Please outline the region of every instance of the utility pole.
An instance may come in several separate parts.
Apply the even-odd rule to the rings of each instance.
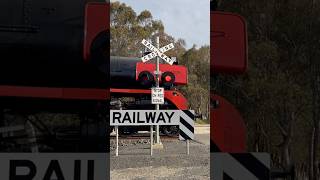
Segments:
[[[164,53],[174,48],[174,44],[172,43],[169,44],[161,48],[160,49],[159,36],[157,36],[156,39],[156,45],[154,46],[148,41],[144,39],[143,39],[141,43],[146,47],[152,51],[148,54],[142,57],[141,59],[144,63],[156,57],[156,69],[154,73],[155,75],[156,87],[151,88],[151,103],[156,105],[154,110],[159,111],[160,109],[160,104],[164,104],[165,99],[164,96],[164,88],[160,88],[160,79],[161,75],[160,66],[160,58],[161,58],[166,62],[171,65],[173,65],[174,61],[166,55]],[[151,141],[151,149],[153,148],[152,147],[160,149],[163,149],[163,146],[160,140],[160,129],[159,125],[156,125],[156,131],[155,142]],[[150,129],[151,133],[150,133],[152,136],[153,132],[153,126],[151,126]]]
[[[158,55],[156,58],[156,86],[158,89],[160,85],[159,80],[161,73],[159,67],[159,62],[160,60]],[[160,137],[160,129],[159,125],[156,125],[156,144],[161,146]],[[156,44],[158,50],[160,47],[159,36],[157,36],[156,39]],[[156,110],[159,110],[159,106],[161,105],[157,104],[154,106],[156,106]]]

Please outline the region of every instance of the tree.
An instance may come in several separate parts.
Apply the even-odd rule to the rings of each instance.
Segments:
[[[152,34],[158,31],[163,31],[164,28],[161,21],[153,20],[152,15],[149,11],[144,11],[137,15],[132,8],[123,3],[115,2],[111,4],[110,29],[111,38],[110,43],[111,44],[110,51],[110,55],[125,56],[140,56],[141,54],[140,50],[142,49],[142,45],[140,43],[142,39],[151,37]]]
[[[205,118],[209,116],[209,74],[210,52],[210,46],[205,46],[198,48],[194,47],[186,51],[186,42],[182,39],[177,39],[165,32],[165,28],[160,20],[154,20],[151,12],[146,10],[137,15],[132,8],[123,3],[116,2],[111,4],[111,20],[110,27],[111,31],[110,50],[111,55],[116,56],[130,56],[141,57],[141,50],[145,49],[141,42],[142,39],[154,39],[158,35],[160,39],[160,47],[164,46],[170,43],[174,43],[175,48],[167,52],[166,55],[173,57],[177,57],[179,64],[184,65],[188,68],[188,86],[181,88],[180,89],[188,99],[190,107],[195,110],[199,114],[203,114]]]
[[[186,94],[186,95],[190,103],[192,109],[196,110],[196,113],[201,114],[205,117],[209,117],[209,106],[208,108],[209,100],[209,93],[208,88],[209,90],[210,74],[210,68],[209,64],[210,60],[210,46],[204,46],[198,49],[194,45],[192,48],[185,52],[181,59],[180,63],[188,67],[189,76],[188,77],[188,85],[180,89]]]
[[[249,44],[249,71],[243,76],[225,76],[221,75],[217,77],[217,82],[212,84],[217,91],[235,103],[245,117],[248,128],[248,143],[249,151],[267,151],[277,156],[274,160],[279,159],[285,169],[295,163],[307,162],[309,166],[309,179],[316,179],[319,175],[317,167],[318,163],[320,123],[320,88],[319,84],[320,74],[320,64],[318,58],[320,54],[319,45],[319,36],[320,25],[319,21],[320,9],[319,1],[309,0],[303,2],[296,0],[289,1],[265,0],[258,1],[250,0],[235,0],[225,1],[219,0],[218,4],[220,9],[241,14],[246,18],[248,26]]]

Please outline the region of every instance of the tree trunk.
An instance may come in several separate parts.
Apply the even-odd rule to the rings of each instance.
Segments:
[[[282,147],[282,158],[283,164],[286,170],[288,171],[292,168],[292,164],[290,154],[290,145],[292,140],[293,134],[293,125],[295,121],[295,113],[293,112],[291,112],[289,117],[287,118],[291,118],[288,121],[288,123],[287,134],[283,136],[284,140]]]
[[[315,179],[313,178],[314,173],[313,168],[314,170],[313,166],[314,162],[314,142],[315,128],[313,128],[311,135],[310,141],[309,154],[309,179],[311,180]]]
[[[317,159],[318,155],[319,133],[319,121],[316,125],[316,127],[314,129],[314,137],[313,154],[313,174],[314,180],[315,180],[319,179],[317,178],[319,173],[318,168],[318,161]]]
[[[285,143],[282,150],[282,154],[284,163],[286,169],[289,169],[290,165],[291,167],[291,162],[289,150],[289,144],[286,143],[286,145]]]
[[[320,93],[320,86],[319,88],[320,79],[319,64],[317,64],[312,67],[314,68],[313,71],[314,75],[312,91],[313,91],[313,97],[312,101],[313,107],[313,123],[314,127],[313,132],[313,152],[312,167],[312,175],[313,179],[311,180],[317,180],[318,178],[319,171],[318,170],[318,160],[317,162],[318,154],[318,147],[319,141],[320,121],[319,115]]]

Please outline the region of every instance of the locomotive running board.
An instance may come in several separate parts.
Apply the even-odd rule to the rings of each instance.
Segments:
[[[173,90],[166,90],[165,93],[165,99],[173,103],[178,109],[183,110],[187,110],[189,109],[187,100],[180,92]],[[115,89],[111,88],[110,91],[111,95],[117,95],[121,96],[125,94],[136,95],[150,95],[151,97],[151,89]]]
[[[0,97],[13,97],[34,98],[38,98],[59,99],[82,100],[105,100],[109,99],[109,90],[107,89],[82,88],[65,88],[41,87],[19,86],[0,86]]]
[[[139,95],[143,94],[146,95],[151,94],[151,89],[116,89],[112,88],[110,89],[82,88],[68,88],[46,87],[41,87],[19,86],[8,86],[0,85],[0,97],[10,97],[33,98],[58,99],[81,100],[106,100],[110,99],[110,93],[115,94],[126,94]],[[188,104],[187,100],[180,92],[173,90],[166,90],[165,93],[165,98],[175,104],[177,108],[183,110],[188,109]]]

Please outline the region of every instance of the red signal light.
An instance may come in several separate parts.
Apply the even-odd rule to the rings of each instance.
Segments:
[[[170,82],[172,78],[170,76],[166,76],[165,79],[165,81],[169,82],[169,80]]]
[[[175,75],[171,72],[164,72],[161,77],[161,81],[163,86],[165,87],[163,88],[170,89],[172,86],[173,88],[173,86],[175,82]]]
[[[148,71],[144,71],[140,73],[138,79],[141,85],[145,86],[150,87],[154,84],[155,80],[153,75],[149,72]]]
[[[171,75],[171,80],[168,81],[171,82],[174,77],[173,86],[185,85],[188,83],[187,72],[188,74],[187,69],[185,66],[179,65],[172,65],[172,66],[168,64],[160,64],[160,66],[159,66],[161,71],[164,72],[160,77],[160,83],[169,82],[166,80],[166,76],[168,75],[164,75],[165,72],[169,72],[175,76],[172,77]],[[139,74],[144,71],[147,71],[153,73],[156,68],[156,65],[152,63],[147,63],[137,62],[136,65],[136,81],[139,81]]]
[[[142,79],[142,81],[148,81],[148,79],[149,81],[148,76],[143,76]]]

